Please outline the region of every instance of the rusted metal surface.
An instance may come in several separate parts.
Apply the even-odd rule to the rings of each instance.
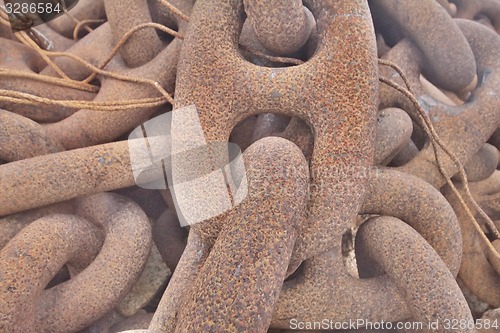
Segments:
[[[499,101],[499,96],[496,90],[498,85],[496,67],[498,63],[495,50],[500,49],[500,40],[497,34],[477,23],[464,20],[455,20],[470,44],[475,56],[479,75],[479,83],[467,102],[459,106],[451,106],[437,101],[425,93],[419,82],[420,67],[422,63],[422,56],[412,43],[406,40],[402,41],[383,57],[396,63],[403,68],[416,92],[417,98],[433,121],[436,131],[442,140],[463,164],[472,158],[498,127],[500,120],[500,114],[497,108]],[[432,145],[427,145],[415,158],[399,168],[403,172],[409,173],[422,178],[438,188],[445,184],[445,179],[440,173],[436,165]],[[389,90],[381,90],[381,102],[383,107],[396,106],[404,108],[412,118],[419,122],[415,109],[409,104],[407,99],[396,93],[386,94]],[[451,159],[441,152],[441,163],[447,175],[452,177],[458,170]],[[394,71],[385,71],[381,73],[385,78],[393,75]],[[462,142],[459,146],[451,144],[458,141]]]
[[[95,92],[81,90],[69,87],[65,87],[55,83],[47,82],[41,82],[30,77],[16,77],[2,76],[0,83],[0,89],[12,90],[24,93],[33,94],[54,100],[93,100],[96,96]],[[16,70],[29,75],[38,73],[43,67],[43,61],[37,53],[21,43],[16,42],[4,38],[0,38],[0,66],[7,69]],[[57,121],[65,118],[75,112],[63,107],[46,106],[42,105],[36,106],[18,104],[6,101],[0,101],[0,108],[15,112],[38,121]]]
[[[464,297],[455,281],[454,277],[439,257],[422,237],[410,227],[400,223],[397,219],[388,217],[378,217],[364,223],[356,235],[359,244],[358,250],[362,253],[361,258],[375,260],[397,286],[399,290],[404,290],[404,296],[412,314],[414,320],[424,322],[424,325],[435,320],[443,321],[448,318],[461,318],[467,321],[472,321],[472,316]],[[456,329],[443,327],[437,329],[438,332],[474,332],[475,328],[460,328]],[[412,264],[411,257],[417,253],[423,259],[419,265]],[[401,244],[407,242],[412,245],[403,248]],[[397,259],[401,261],[401,265],[393,264]],[[368,262],[368,268],[370,266],[374,262]],[[361,268],[366,263],[360,263]]]
[[[365,214],[373,214],[391,216],[401,219],[418,232],[435,250],[446,264],[453,275],[457,275],[461,260],[462,242],[461,231],[455,213],[441,193],[424,181],[416,177],[390,169],[386,170],[376,170],[372,176],[361,212]]]
[[[191,287],[204,263],[205,263],[210,251],[212,244],[206,242],[195,232],[191,229],[186,248],[181,257],[178,263],[175,271],[160,302],[149,327],[153,332],[172,332],[175,330],[177,318],[183,302],[184,297]]]
[[[57,202],[72,199],[80,196],[134,185],[134,179],[131,170],[127,142],[122,142],[84,148],[55,154],[45,155],[6,164],[0,166],[0,183],[4,186],[0,200],[0,216]],[[31,193],[39,193],[32,197]],[[74,172],[78,170],[79,175]]]
[[[27,159],[32,157],[54,153],[61,151],[64,149],[60,143],[51,139],[38,123],[30,119],[8,111],[0,110],[0,159],[10,162]]]
[[[488,178],[494,173],[497,168],[499,161],[498,149],[492,145],[485,143],[479,150],[464,166],[465,171],[467,175],[468,180],[472,182],[478,182],[484,180]]]
[[[404,146],[411,138],[413,127],[411,119],[406,112],[397,108],[388,108],[380,111],[377,116],[376,137],[374,160],[374,165],[385,165],[390,161],[401,151]]]
[[[98,144],[111,141],[138,125],[159,109],[157,108],[139,108],[130,110],[108,112],[99,112],[83,109],[79,110],[72,115],[56,123],[47,124],[43,127],[55,139],[63,144],[66,149],[74,149]],[[117,63],[116,72],[130,76],[153,80],[157,82],[168,90],[172,90],[174,85],[176,64],[181,42],[175,39],[167,46],[152,60],[142,66],[130,69],[122,63]],[[161,94],[136,83],[125,82],[110,78],[102,78],[100,91],[93,101],[118,101],[128,99],[132,96],[136,99],[157,97]]]
[[[151,243],[151,229],[144,213],[135,203],[117,195],[104,193],[79,199],[74,204],[74,213],[80,216],[56,214],[40,218],[26,227],[3,247],[1,254],[2,272],[5,294],[1,299],[6,308],[2,312],[6,319],[2,321],[2,330],[16,332],[60,332],[75,331],[85,327],[114,307],[129,290],[137,279],[147,258]],[[74,275],[71,280],[48,289],[44,290],[50,280],[66,262]],[[25,270],[28,275],[24,277],[8,276]],[[62,210],[68,207],[52,207],[44,212]],[[16,268],[11,265],[29,265],[27,268]],[[97,226],[102,229],[99,233]]]
[[[453,2],[456,6],[457,10],[456,17],[461,18],[472,20],[476,20],[482,17],[486,17],[498,33],[500,30],[500,5],[498,1],[492,0],[473,0],[469,1],[465,0],[453,0]]]
[[[500,307],[500,273],[496,271],[488,260],[484,245],[481,241],[478,231],[469,223],[467,214],[460,205],[456,196],[452,192],[450,188],[446,188],[445,193],[447,198],[454,209],[458,217],[462,231],[463,243],[463,250],[462,259],[459,276],[466,286],[479,298],[496,307]]]
[[[411,313],[414,320],[430,321],[452,315],[470,319],[471,315],[464,298],[454,280],[453,276],[444,263],[432,248],[419,236],[417,232],[397,219],[388,217],[379,217],[362,225],[356,237],[359,244],[358,254],[363,251],[373,251],[365,255],[359,254],[360,258],[373,260],[365,268],[372,269],[376,262],[381,265],[386,275],[361,279],[356,278],[346,273],[338,274],[342,267],[339,253],[331,251],[311,260],[304,268],[301,278],[286,283],[273,321],[277,327],[288,327],[290,318],[296,318],[300,321],[321,321],[321,318],[330,318],[335,321],[344,322],[354,318],[379,321],[394,321],[403,319]],[[427,259],[419,265],[408,265],[416,252]],[[426,293],[442,296],[430,297],[434,302],[429,302],[429,297]],[[346,288],[338,288],[347,284],[351,287],[348,294]],[[297,308],[297,302],[301,303],[300,312]],[[411,246],[402,248],[402,242]],[[339,300],[332,304],[330,300]],[[398,238],[400,242],[393,242]],[[453,308],[448,305],[453,304]]]
[[[153,225],[153,239],[164,261],[171,270],[174,271],[185,249],[187,241],[188,232],[180,226],[179,222],[175,213],[172,209],[167,209]]]
[[[113,48],[113,38],[111,28],[109,24],[105,23],[98,27],[78,41],[78,42],[65,50],[69,54],[77,56],[95,66],[98,66],[106,60],[106,58],[111,52]],[[77,61],[68,57],[64,57],[55,57],[54,62],[71,78],[77,80],[83,80],[93,73],[89,68],[87,68]],[[45,66],[41,72],[44,75],[57,77],[58,75],[56,71],[50,66]],[[102,46],[97,49],[93,46],[97,44]],[[116,59],[111,60],[111,64],[115,63]]]
[[[35,209],[25,211],[0,218],[0,249],[4,247],[11,239],[25,227],[34,221],[47,215],[58,214],[71,214],[74,209],[72,202],[63,202]]]
[[[121,37],[131,29],[138,25],[152,21],[148,6],[146,2],[140,3],[136,1],[104,1],[108,22],[110,23],[115,42],[121,39]],[[147,29],[134,34],[123,46],[120,51],[123,58],[127,65],[133,68],[139,66],[143,65],[153,59],[163,48],[163,44],[155,30],[151,29]],[[131,11],[135,15],[127,16],[122,15],[126,11]]]
[[[244,0],[245,10],[247,17],[250,22],[257,37],[264,47],[279,55],[292,53],[298,51],[307,41],[312,31],[315,19],[311,12],[302,4],[302,0],[283,1],[279,0],[266,1]]]
[[[65,15],[60,16],[47,24],[49,27],[60,34],[69,38],[72,38],[74,28],[79,20],[80,21],[88,19],[104,19],[106,16],[103,0],[79,0],[77,4],[71,9],[71,13],[72,17]],[[78,20],[76,23],[75,19]]]
[[[500,0],[358,0],[270,0],[154,0],[141,3],[130,1],[83,0],[53,21],[14,34],[2,6],[0,18],[0,332],[121,332],[314,332],[312,327],[293,327],[294,322],[351,321],[422,323],[424,332],[429,321],[452,319],[470,323],[474,318],[495,319],[496,311],[484,312],[500,305],[500,173],[500,57]],[[437,332],[474,332],[473,327],[449,329],[440,324]],[[186,223],[186,206],[204,218]],[[223,209],[219,194],[228,192],[231,205]],[[242,153],[235,158],[227,143],[238,145]],[[368,325],[358,325],[356,332],[374,332]],[[449,184],[455,184],[464,200],[457,198]],[[411,330],[381,329],[376,332],[415,332]],[[210,180],[202,186],[193,181],[204,177]],[[221,182],[210,179],[221,170]],[[468,180],[460,176],[461,164]],[[170,124],[159,121],[170,115]]]
[[[184,332],[221,330],[225,332],[239,332],[243,331],[266,332],[271,320],[272,310],[277,299],[286,272],[300,224],[304,222],[307,191],[308,174],[306,161],[299,149],[290,142],[280,138],[267,138],[258,141],[247,149],[244,156],[247,172],[249,193],[244,202],[230,214],[221,218],[222,229],[185,300],[177,320],[176,332]],[[289,176],[290,172],[294,172],[293,176]]]
[[[351,168],[362,169],[371,165],[374,129],[376,94],[375,40],[366,2],[306,2],[315,16],[324,19],[318,21],[318,30],[322,38],[314,56],[303,65],[281,69],[257,67],[239,57],[236,43],[243,9],[241,2],[235,1],[228,3],[201,0],[196,2],[183,46],[176,85],[175,108],[195,104],[208,142],[223,142],[228,139],[231,129],[241,120],[253,114],[264,112],[284,113],[301,117],[312,127],[315,137],[311,172],[314,186],[309,208],[310,220],[299,235],[291,266],[297,266],[306,256],[323,251],[331,240],[341,235],[347,227],[347,222],[359,208],[360,200],[366,180],[359,172],[348,178],[342,171]],[[349,54],[356,54],[356,62],[346,66]],[[336,16],[325,15],[327,10],[337,12]],[[210,232],[206,227],[204,233],[217,233],[214,226]],[[338,89],[330,89],[329,85],[339,83]],[[348,42],[348,38],[354,38],[355,42]],[[337,68],[328,72],[328,67]],[[207,16],[206,12],[215,13]]]
[[[40,326],[35,326],[36,320],[35,314],[37,310],[38,302],[45,296],[44,289],[52,277],[62,265],[69,261],[74,260],[76,264],[83,266],[89,263],[98,252],[101,244],[98,229],[89,222],[75,216],[67,215],[53,215],[39,220],[27,227],[1,250],[0,257],[2,273],[2,296],[1,307],[2,319],[0,325],[1,330],[7,332],[36,332]],[[42,311],[50,313],[50,308],[44,307]],[[42,322],[44,328],[48,323]],[[52,230],[51,234],[46,232]]]
[[[445,89],[454,91],[462,89],[471,83],[476,73],[476,66],[471,48],[465,37],[447,12],[435,0],[411,0],[407,1],[389,0],[375,0],[370,3],[384,14],[384,18],[393,20],[403,31],[420,49],[425,59],[423,66],[424,72],[432,82]],[[434,22],[440,22],[439,26]]]

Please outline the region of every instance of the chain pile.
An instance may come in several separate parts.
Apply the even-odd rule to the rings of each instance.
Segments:
[[[308,332],[320,329],[350,333],[354,321],[359,332],[499,332],[500,319],[500,0],[159,0],[143,1],[83,0],[50,22],[13,32],[4,2],[0,2],[0,332],[24,333],[201,332]],[[144,146],[143,159],[152,159],[159,136],[149,134],[153,123],[157,132],[168,131],[172,154],[155,167],[177,187],[142,188],[158,180],[153,171],[138,182],[131,146]],[[198,179],[210,175],[207,186],[188,186],[195,165]],[[184,228],[185,202],[200,220]],[[226,147],[236,144],[243,153],[229,164]],[[229,192],[229,206],[207,204]],[[171,114],[168,130],[154,121]],[[386,324],[374,330],[369,323]]]

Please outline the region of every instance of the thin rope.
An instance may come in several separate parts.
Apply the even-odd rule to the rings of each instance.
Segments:
[[[53,68],[59,76],[65,79],[70,80],[71,80],[46,54],[47,50],[43,50],[38,44],[29,37],[25,31],[15,32],[14,34],[19,41],[25,45],[31,48],[37,52],[49,66]]]
[[[82,22],[78,19],[67,10],[67,7],[65,1],[61,1],[61,2],[65,15],[67,15],[75,24],[77,26]],[[93,31],[90,27],[86,26],[85,27],[85,28],[89,33]]]
[[[109,55],[97,68],[102,69],[105,67],[118,52],[119,50],[128,40],[134,33],[140,30],[150,27],[158,29],[180,39],[185,38],[181,34],[171,29],[160,24],[156,23],[148,22],[150,23],[144,23],[134,27],[124,34],[112,50]],[[96,77],[98,73],[94,71],[90,76],[82,81],[86,83],[93,81],[92,80]]]
[[[26,78],[42,82],[65,87],[77,89],[85,91],[97,93],[99,91],[99,87],[77,81],[63,79],[55,77],[40,75],[35,73],[15,70],[3,68],[0,68],[0,76],[12,77],[19,78]]]
[[[457,197],[461,205],[464,209],[469,219],[472,223],[474,227],[477,231],[484,243],[492,255],[498,260],[500,260],[500,255],[492,245],[490,241],[485,234],[464,200],[462,196],[448,176],[446,175],[442,166],[440,162],[436,147],[433,140],[431,138],[431,144],[433,148],[434,155],[436,159],[437,165],[440,172],[445,178],[446,182],[453,192]],[[475,203],[474,207],[477,208],[476,209],[484,219],[486,225],[494,237],[498,239],[497,234],[494,232],[497,228],[491,228],[491,219],[484,212],[479,206],[470,193],[466,193],[470,201]],[[395,86],[399,85],[385,78],[381,77],[380,76],[379,80],[384,83],[403,93],[404,93],[405,89],[399,86],[402,90],[400,90]],[[460,172],[460,176],[464,185],[463,176],[462,172]]]
[[[85,91],[89,89],[88,83],[94,79],[98,75],[124,81],[135,83],[141,83],[153,86],[171,105],[174,102],[172,96],[163,89],[159,83],[152,80],[131,77],[103,70],[103,69],[116,54],[120,48],[136,31],[150,27],[163,31],[177,38],[183,39],[183,36],[177,32],[160,24],[149,22],[134,27],[124,34],[117,44],[113,49],[110,54],[100,66],[95,66],[75,55],[65,52],[54,52],[41,49],[39,46],[24,33],[18,33],[18,39],[28,46],[35,49],[43,58],[49,64],[53,64],[54,70],[69,82],[77,82],[85,87]],[[67,57],[78,62],[93,72],[89,77],[82,81],[76,81],[72,80],[58,67],[49,58],[58,56]],[[30,95],[30,99],[26,96],[19,100],[25,103],[49,103],[48,100],[38,96]],[[73,102],[80,102],[87,105],[88,101],[70,101]],[[0,11],[0,18],[7,14]],[[59,101],[58,103],[64,103],[64,101]],[[65,10],[65,5],[63,2],[63,7]]]
[[[133,28],[126,33],[120,40],[106,60],[98,67],[91,64],[77,56],[66,52],[56,52],[44,50],[38,48],[38,51],[50,60],[50,57],[56,57],[60,56],[70,58],[78,62],[93,72],[91,76],[82,82],[69,79],[67,81],[77,82],[85,85],[87,91],[89,86],[87,83],[97,75],[108,77],[127,82],[147,84],[157,89],[169,103],[173,105],[174,102],[172,96],[164,90],[158,82],[151,80],[132,77],[104,70],[99,67],[105,67],[106,65],[116,54],[121,46],[128,40],[132,34],[141,29],[149,27],[156,28],[171,34],[179,38],[183,36],[169,28],[156,23],[144,23]],[[27,103],[36,103],[51,104],[48,100],[38,96],[30,95],[30,99],[25,97],[18,102]],[[92,107],[85,101],[70,101],[73,102],[79,102],[88,107]],[[146,106],[151,106],[154,104],[140,104]],[[65,101],[58,101],[58,106]],[[29,45],[33,48],[33,43]],[[105,109],[111,111],[111,109]]]
[[[103,23],[106,21],[102,19],[89,19],[80,21],[79,22],[75,27],[73,31],[73,39],[74,41],[78,41],[78,35],[82,27],[84,27],[84,26],[89,29],[86,30],[90,33],[94,30],[89,27],[88,28],[88,24],[95,23]]]
[[[33,40],[37,45],[43,49],[47,49],[51,47],[52,46],[52,42],[47,39],[42,33],[33,27],[27,29],[26,32],[29,38]],[[5,7],[4,6],[0,6],[0,24],[11,27],[11,23],[10,22],[8,16],[5,11]]]
[[[111,72],[101,69],[87,62],[79,57],[75,55],[63,52],[51,52],[51,56],[61,56],[68,57],[80,63],[85,67],[96,73],[105,77],[113,78],[118,80],[125,81],[133,83],[139,83],[146,84],[152,86],[160,92],[163,96],[169,103],[173,104],[173,99],[170,94],[165,91],[158,82],[148,79],[138,78]]]
[[[442,142],[437,133],[429,117],[419,104],[415,97],[416,96],[406,76],[400,67],[396,64],[390,61],[380,59],[379,63],[383,65],[389,66],[397,72],[403,80],[408,90],[403,92],[404,88],[399,86],[402,90],[398,89],[401,92],[408,97],[417,109],[421,118],[425,123],[433,137],[435,141],[445,152],[459,168],[459,172],[466,194],[474,207],[480,215],[484,218],[489,229],[496,239],[500,239],[500,234],[493,222],[488,216],[480,207],[477,202],[473,197],[470,191],[469,185],[465,170],[462,164],[458,159]],[[436,162],[439,164],[436,154],[437,154],[436,150],[433,145],[435,152]],[[443,174],[444,178],[449,178]],[[427,133],[428,137],[429,133]]]
[[[473,197],[470,191],[466,174],[462,164],[454,154],[446,147],[437,134],[429,117],[418,102],[407,78],[400,67],[389,61],[380,59],[379,63],[383,65],[389,66],[395,70],[401,77],[408,89],[406,89],[398,84],[380,76],[380,81],[399,91],[407,97],[417,109],[419,117],[424,124],[424,129],[430,139],[437,165],[439,170],[452,190],[459,200],[469,218],[488,244],[493,251],[494,249],[479,225],[465,201],[451,180],[446,174],[440,160],[436,144],[448,155],[458,168],[460,177],[467,197],[477,211],[485,221],[485,223],[489,230],[496,239],[500,239],[500,235],[495,225],[488,215],[484,212]]]
[[[189,22],[189,17],[183,13],[177,8],[171,4],[171,3],[166,0],[160,0],[160,3],[166,7],[169,11],[180,18],[186,22]]]
[[[9,90],[0,89],[0,101],[5,101],[28,105],[55,105],[75,109],[86,109],[96,111],[113,111],[126,110],[136,108],[152,107],[159,106],[165,103],[165,99],[161,97],[140,99],[134,100],[127,100],[108,102],[82,101],[74,100],[56,100],[37,96],[30,94]]]
[[[53,48],[54,46],[53,42],[50,40],[42,33],[37,29],[33,27],[26,31],[28,35],[41,49],[45,50],[49,50]]]

